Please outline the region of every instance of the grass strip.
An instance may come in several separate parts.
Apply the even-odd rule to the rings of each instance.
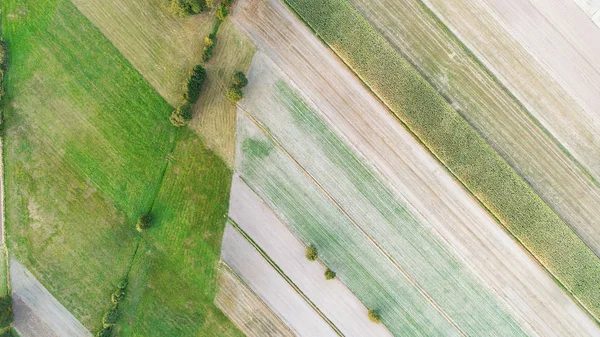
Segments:
[[[346,0],[324,0],[317,3],[307,0],[284,0],[296,13],[355,73],[363,82],[431,152],[498,220],[579,302],[596,320],[600,319],[600,260],[550,208],[482,138],[419,74]]]

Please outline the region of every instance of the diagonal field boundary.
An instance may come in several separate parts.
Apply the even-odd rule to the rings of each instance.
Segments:
[[[231,217],[228,217],[228,221],[259,253],[282,277],[308,304],[312,307],[339,336],[344,337],[343,333],[336,327],[334,323],[330,320],[325,315],[299,288],[267,254]]]

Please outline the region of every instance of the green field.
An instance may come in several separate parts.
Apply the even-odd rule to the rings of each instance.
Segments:
[[[460,181],[465,185],[516,239],[520,241],[596,319],[600,318],[600,260],[575,234],[477,133],[387,42],[346,0],[326,0],[315,6],[311,1],[297,0],[284,1],[342,58],[367,85],[453,174]]]
[[[243,336],[212,303],[216,292],[217,265],[220,254],[220,244],[226,219],[231,181],[231,172],[217,155],[205,149],[204,145],[197,135],[188,130],[183,130],[173,154],[169,159],[169,163],[162,186],[152,209],[155,218],[151,227],[143,235],[145,239],[139,250],[130,275],[129,293],[123,305],[124,310],[122,322],[118,324],[117,333],[122,336]]]
[[[125,57],[157,90],[173,107],[179,104],[187,72],[200,62],[204,37],[210,33],[215,17],[213,13],[204,13],[183,19],[173,17],[163,8],[164,0],[116,0],[112,1],[72,0],[77,6],[105,35]],[[207,146],[219,154],[228,164],[232,165],[235,142],[235,105],[226,100],[224,93],[234,72],[247,70],[255,50],[253,44],[227,19],[221,26],[217,36],[217,44],[213,52],[213,57],[205,66],[208,75],[201,97],[194,110],[195,117],[190,125],[201,137]]]
[[[202,141],[188,130],[177,131],[168,120],[172,108],[101,33],[68,0],[16,1],[2,2],[3,30],[9,45],[11,65],[6,83],[7,97],[5,148],[6,206],[7,241],[12,254],[28,268],[56,298],[93,332],[100,326],[102,315],[110,305],[110,295],[128,270],[138,243],[142,242],[131,273],[132,284],[123,307],[124,315],[137,308],[144,308],[145,320],[123,325],[123,335],[163,336],[165,331],[176,332],[180,329],[203,330],[208,335],[240,335],[213,304],[215,269],[226,208],[231,172],[219,158],[206,150]],[[152,209],[155,214],[157,226],[141,239],[135,228],[137,216]],[[171,288],[181,290],[179,295],[164,290]],[[147,291],[149,285],[164,292]],[[180,273],[185,262],[187,273]],[[203,231],[193,232],[199,225]]]

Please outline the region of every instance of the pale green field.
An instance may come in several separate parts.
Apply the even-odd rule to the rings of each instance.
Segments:
[[[517,174],[485,141],[419,74],[346,0],[324,0],[316,7],[310,2],[299,0],[284,0],[312,30],[344,60],[364,83],[380,98],[397,117],[495,217],[504,228],[516,238],[596,319],[600,319],[600,260],[571,229]]]
[[[406,200],[386,187],[358,156],[324,123],[312,107],[273,70],[266,65],[255,62],[252,70],[261,73],[251,77],[254,84],[247,89],[246,99],[241,102],[242,108],[253,116],[279,143],[336,201],[353,220],[391,257],[393,262],[401,267],[456,323],[465,332],[470,335],[516,336],[525,334],[516,322],[502,307],[494,294],[477,280],[473,276],[428,229],[432,225],[422,224],[408,209]],[[363,246],[364,250],[378,250],[374,244]],[[281,162],[273,157],[275,165]],[[262,197],[268,199],[277,200],[271,197]],[[274,202],[276,208],[280,207]]]
[[[112,1],[72,0],[77,6],[103,33],[131,63],[157,90],[173,107],[179,104],[187,72],[200,62],[204,37],[210,33],[215,17],[213,13],[204,13],[183,19],[172,17],[161,5],[163,0],[116,0]],[[246,71],[249,65],[255,50],[253,44],[227,20],[221,26],[217,36],[217,44],[213,52],[213,57],[205,66],[208,76],[200,99],[194,109],[194,119],[190,125],[201,137],[207,146],[215,151],[231,166],[233,162],[233,156],[235,144],[235,105],[226,100],[224,93],[230,82],[231,75],[237,71]]]

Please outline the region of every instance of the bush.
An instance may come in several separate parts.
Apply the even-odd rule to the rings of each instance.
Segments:
[[[104,315],[102,320],[104,327],[108,327],[112,326],[117,323],[117,321],[119,316],[118,309],[117,305],[113,305]]]
[[[223,0],[222,3],[224,6],[229,7],[230,7],[233,1],[234,0]]]
[[[326,280],[331,280],[335,278],[336,277],[336,273],[328,268],[327,268],[324,274]]]
[[[139,217],[136,226],[137,230],[141,232],[142,231],[150,227],[151,221],[152,221],[152,217],[151,214],[147,213],[148,214],[144,214]]]
[[[227,16],[229,13],[229,12],[227,8],[224,4],[220,4],[217,8],[216,13],[215,12],[217,19],[224,21]]]
[[[240,88],[235,87],[231,87],[227,90],[226,95],[226,96],[230,102],[235,103],[239,102],[243,97],[243,93]]]
[[[318,257],[318,252],[316,247],[312,244],[311,244],[306,248],[306,252],[305,254],[306,258],[310,261],[315,261]]]
[[[201,12],[207,8],[205,0],[169,0],[167,7],[168,11],[173,15],[177,17],[184,17],[188,15],[192,15],[197,14]]]
[[[206,77],[206,72],[202,65],[196,65],[191,72],[187,81],[185,88],[184,96],[184,100],[192,104],[196,103],[200,96],[200,91]]]
[[[239,72],[238,70],[232,77],[232,86],[239,88],[243,88],[244,87],[248,84],[248,80],[246,76],[243,72]]]
[[[103,329],[98,332],[97,337],[112,337],[112,326],[107,326],[109,327],[104,327]]]
[[[111,302],[112,300],[113,304],[117,304],[123,299],[125,295],[125,291],[122,289],[117,289],[111,296]]]
[[[375,323],[381,323],[382,321],[382,319],[378,311],[374,309],[369,309],[368,312],[368,319]]]
[[[171,123],[175,126],[178,127],[182,127],[184,126],[191,120],[192,116],[191,105],[187,102],[186,102],[181,105],[175,110],[173,112],[170,118]]]

